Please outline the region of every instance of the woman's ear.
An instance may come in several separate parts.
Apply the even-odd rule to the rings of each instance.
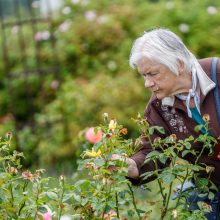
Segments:
[[[185,66],[184,62],[178,59],[177,64],[178,62],[178,68],[180,76],[185,70]]]

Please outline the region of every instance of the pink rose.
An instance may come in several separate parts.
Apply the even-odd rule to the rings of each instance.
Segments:
[[[44,213],[43,216],[43,220],[52,220],[52,217],[50,213],[48,212],[46,213]]]
[[[42,206],[45,207],[47,211],[47,212],[44,213],[38,212],[38,216],[40,215],[43,216],[39,219],[38,217],[37,220],[43,219],[44,220],[52,220],[52,216],[53,214],[50,208],[46,205]]]
[[[86,141],[87,139],[90,143],[94,144],[100,141],[101,141],[102,137],[102,131],[100,130],[96,131],[98,132],[96,133],[95,134],[94,127],[89,128],[86,132],[85,135]]]
[[[116,218],[117,217],[117,213],[115,211],[111,210],[107,213],[105,214],[104,215],[104,219],[107,220],[111,220]]]

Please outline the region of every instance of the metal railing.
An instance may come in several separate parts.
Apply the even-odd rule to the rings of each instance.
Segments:
[[[30,125],[34,128],[34,124],[33,115],[38,111],[35,107],[34,98],[38,95],[35,87],[35,96],[33,99],[33,95],[31,92],[33,88],[28,79],[33,76],[37,78],[37,90],[39,90],[39,97],[41,94],[42,86],[45,76],[52,73],[54,79],[59,79],[59,60],[56,45],[56,40],[54,35],[53,14],[51,9],[50,0],[47,0],[47,16],[41,16],[39,10],[36,6],[37,0],[26,0],[26,4],[24,8],[24,1],[25,0],[0,0],[0,29],[1,51],[0,60],[3,64],[3,68],[0,74],[4,80],[4,84],[2,89],[8,90],[10,99],[7,112],[14,116],[16,130],[22,128],[23,126]],[[23,113],[24,117],[17,111],[18,105],[17,98],[18,88],[14,86],[14,82],[19,79],[21,79],[23,83],[22,85],[23,95],[22,99],[25,104],[25,109]],[[39,40],[39,34],[43,34],[40,30],[41,26],[47,27],[47,37],[46,41]],[[45,62],[44,57],[42,59],[42,48],[45,44],[50,55]],[[5,15],[4,6],[9,3],[13,13],[9,16]],[[17,48],[10,48],[15,44]],[[31,57],[27,52],[31,51]],[[41,105],[46,104],[47,100]],[[27,34],[27,29],[28,31],[28,37]]]

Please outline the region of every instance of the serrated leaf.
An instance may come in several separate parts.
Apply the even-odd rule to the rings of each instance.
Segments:
[[[204,178],[197,178],[196,181],[196,185],[197,183],[198,187],[202,187],[207,186],[209,182],[208,179]]]
[[[208,197],[210,200],[213,200],[215,196],[215,194],[211,192],[209,192]]]
[[[192,152],[189,150],[184,150],[182,153],[182,157],[184,157],[188,154]]]
[[[150,136],[151,135],[154,133],[154,127],[150,127],[148,130]]]
[[[162,155],[160,156],[159,157],[159,161],[164,164],[166,163],[167,159],[168,158],[163,155]]]
[[[62,201],[65,202],[71,198],[72,196],[73,198],[73,194],[65,194]]]
[[[165,134],[165,129],[162,127],[158,126],[154,126],[154,129],[158,131],[159,133],[164,134]]]
[[[51,199],[54,200],[58,200],[58,197],[56,193],[52,192],[46,192],[47,196]]]
[[[78,195],[74,193],[73,195],[74,199],[78,202],[81,202],[81,197]]]
[[[104,165],[105,163],[105,162],[102,158],[98,158],[94,160],[94,163],[99,166],[99,167]]]
[[[191,149],[191,144],[189,142],[185,142],[185,145],[186,149],[189,149],[187,150]]]
[[[165,183],[170,184],[172,182],[174,182],[172,181],[176,178],[175,177],[172,173],[166,172],[161,172],[163,173],[159,174],[158,178],[162,178],[162,179]]]
[[[160,152],[156,151],[151,151],[153,152],[148,153],[146,157],[147,159],[150,158],[155,157],[160,155]]]

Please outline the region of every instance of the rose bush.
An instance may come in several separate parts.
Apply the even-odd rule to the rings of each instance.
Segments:
[[[190,137],[184,140],[178,140],[174,134],[164,139],[157,138],[151,141],[151,135],[156,131],[163,133],[163,128],[156,126],[151,127],[146,120],[139,117],[133,120],[139,125],[142,136],[136,141],[124,138],[128,131],[114,119],[109,119],[105,113],[104,123],[97,127],[84,131],[84,142],[92,141],[96,142],[83,151],[79,163],[78,172],[74,177],[74,181],[60,174],[59,180],[49,177],[44,177],[44,169],[39,169],[35,171],[26,170],[22,168],[21,161],[23,154],[15,151],[11,152],[11,133],[0,139],[0,219],[37,219],[41,220],[62,219],[96,220],[107,219],[137,219],[141,220],[152,219],[176,219],[187,220],[190,216],[190,219],[205,219],[205,213],[211,211],[210,206],[203,202],[198,202],[200,209],[191,212],[187,207],[186,202],[187,192],[180,193],[175,202],[171,202],[171,195],[174,193],[175,183],[180,184],[180,190],[186,181],[194,177],[197,184],[196,188],[200,195],[207,195],[210,199],[214,196],[213,191],[217,188],[206,179],[199,176],[198,171],[205,171],[210,174],[213,169],[203,164],[198,164],[198,160],[204,150],[213,151],[214,138],[208,135],[208,125],[209,121],[207,117],[206,124],[196,126],[197,130],[205,129],[207,134],[201,135],[196,138]],[[139,148],[140,140],[144,136],[152,145],[153,151],[147,155],[145,163],[152,160],[157,168],[157,162],[166,163],[170,164],[164,168],[145,173],[143,178],[146,179],[154,175],[156,179],[154,184],[158,183],[159,194],[156,198],[156,202],[152,202],[149,197],[143,198],[141,202],[137,200],[134,187],[128,179],[128,165],[125,160],[132,155]],[[184,156],[189,153],[194,154],[197,158],[195,164],[188,164],[190,163],[179,158],[180,155]],[[191,142],[203,142],[202,150],[198,152],[191,148]],[[154,218],[151,213],[156,208],[160,210]],[[145,190],[149,190],[148,184],[144,184]],[[49,184],[52,179],[55,185],[53,187]],[[84,173],[85,178],[79,176]],[[118,156],[113,159],[114,155]],[[97,137],[94,139],[90,137]]]

